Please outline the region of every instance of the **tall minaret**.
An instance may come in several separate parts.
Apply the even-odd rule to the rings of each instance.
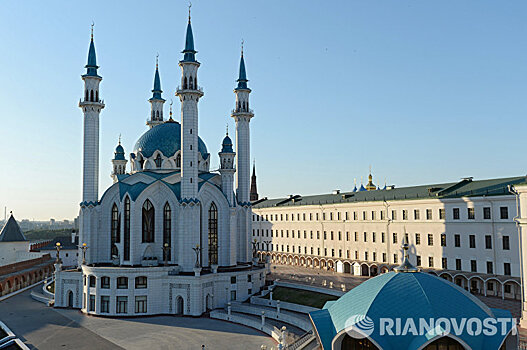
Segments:
[[[219,151],[220,163],[220,167],[219,171],[221,175],[222,186],[221,184],[222,191],[226,197],[228,201],[230,206],[234,207],[235,206],[233,186],[233,177],[235,172],[234,163],[235,153],[232,146],[233,146],[231,138],[228,135],[228,129],[226,135],[222,142],[222,148],[220,153]]]
[[[178,63],[182,70],[181,86],[177,88],[176,95],[180,98],[181,104],[181,137],[182,141],[181,176],[181,199],[196,199],[198,190],[198,101],[204,94],[197,84],[197,73],[200,63],[196,61],[195,55],[194,45],[189,8],[189,18],[187,27],[185,48],[182,52],[185,57]]]
[[[251,202],[256,201],[258,200],[259,196],[258,197],[257,186],[255,168],[255,164],[253,161],[253,169],[251,178],[250,195],[250,200]]]
[[[97,69],[95,48],[93,38],[93,26],[92,24],[91,39],[88,56],[88,61],[86,66],[87,72],[82,77],[85,85],[84,92],[84,99],[79,102],[79,106],[82,110],[84,115],[84,132],[83,155],[83,192],[82,201],[86,204],[96,204],[98,200],[99,157],[99,115],[101,111],[105,106],[102,100],[99,99],[99,85],[102,79],[97,73]]]
[[[251,91],[247,86],[247,81],[242,45],[241,57],[239,71],[238,85],[234,90],[236,97],[236,104],[235,108],[232,112],[232,117],[235,119],[236,127],[236,188],[237,202],[243,204],[249,203],[250,165],[250,131],[249,124],[254,115],[251,109],[249,109],[249,95]]]
[[[151,115],[149,120],[147,120],[147,125],[151,128],[159,124],[163,123],[163,107],[165,100],[161,96],[161,92],[162,94],[160,79],[158,65],[158,55],[156,58],[156,68],[155,73],[153,91],[152,89],[153,96],[148,100],[151,104]]]
[[[113,170],[111,174],[112,180],[113,178],[114,183],[118,181],[118,175],[122,175],[126,173],[126,167],[127,161],[125,157],[125,154],[124,149],[121,144],[121,139],[119,136],[119,141],[118,145],[115,150],[114,155],[114,157],[111,162],[112,162]]]

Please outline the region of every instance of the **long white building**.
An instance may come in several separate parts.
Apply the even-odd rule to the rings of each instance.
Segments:
[[[371,175],[368,186],[348,192],[335,191],[330,194],[305,196],[293,195],[286,198],[262,199],[253,203],[253,226],[252,237],[257,243],[260,254],[270,256],[271,262],[329,269],[339,272],[365,276],[372,276],[389,270],[400,263],[402,239],[406,237],[410,245],[412,263],[431,273],[437,274],[475,293],[521,300],[520,276],[521,270],[518,229],[515,220],[518,214],[516,195],[511,192],[514,186],[526,182],[526,176],[476,181],[470,178],[456,182],[399,188],[387,187],[383,189],[373,186]]]

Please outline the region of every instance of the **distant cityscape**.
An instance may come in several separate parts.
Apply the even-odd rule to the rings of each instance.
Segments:
[[[51,230],[74,229],[78,230],[78,217],[71,220],[66,219],[62,220],[57,220],[53,218],[48,219],[50,220],[43,221],[26,219],[18,220],[17,221],[22,231],[26,232],[36,230]],[[8,218],[6,209],[3,217],[0,221],[0,228],[4,226]]]

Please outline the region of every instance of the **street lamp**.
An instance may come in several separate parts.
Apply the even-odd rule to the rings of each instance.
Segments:
[[[57,253],[56,258],[56,263],[59,264],[61,262],[59,254],[60,254],[61,244],[62,243],[58,242],[56,244],[56,249]]]
[[[86,243],[83,243],[81,248],[82,250],[82,257],[83,257],[82,261],[82,265],[85,265],[86,263],[86,251],[88,248]]]
[[[168,260],[169,252],[170,248],[168,243],[164,243],[163,249],[164,253],[164,265],[167,266],[168,264]]]
[[[198,268],[200,267],[199,256],[201,249],[199,245],[200,244],[196,245],[196,247],[192,248],[196,254],[196,260],[195,267]]]

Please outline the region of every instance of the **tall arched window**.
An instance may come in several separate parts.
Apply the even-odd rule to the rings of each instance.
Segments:
[[[188,84],[187,83],[187,77],[184,77],[184,80],[183,89],[187,89]]]
[[[93,102],[94,100],[94,93],[92,89],[90,92],[90,101]]]
[[[208,244],[209,264],[218,264],[218,213],[217,208],[214,202],[212,202],[209,208],[208,215]]]
[[[189,78],[189,89],[193,89],[193,79],[191,75]]]
[[[154,238],[155,220],[154,222],[155,215],[155,211],[153,206],[151,202],[147,199],[143,204],[142,213],[142,242],[145,243],[150,242],[154,242]]]
[[[88,101],[89,101],[89,92],[87,89],[85,95],[85,100]]]
[[[124,209],[124,231],[123,236],[124,242],[124,251],[123,256],[124,254],[124,260],[129,261],[130,259],[130,200],[128,196],[125,198]]]
[[[114,204],[112,208],[111,217],[111,252],[112,258],[118,255],[116,244],[120,242],[120,218],[118,208],[116,204]]]
[[[194,80],[194,86],[196,90],[198,89],[197,82],[197,77],[195,77]]]
[[[164,253],[163,260],[165,260],[170,261],[171,259],[170,249],[171,245],[171,209],[169,203],[167,202],[164,207],[163,216],[163,248],[167,243],[168,245],[168,249],[164,249],[163,252]]]
[[[162,159],[160,154],[159,153],[155,159],[155,163],[157,168],[161,168],[162,163]]]
[[[99,101],[99,97],[98,90],[96,90],[95,95],[95,101],[98,102]]]

